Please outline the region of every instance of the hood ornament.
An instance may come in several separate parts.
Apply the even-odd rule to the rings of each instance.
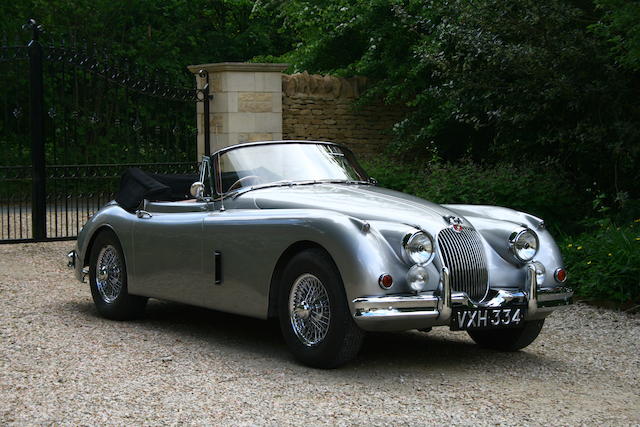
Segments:
[[[462,219],[458,217],[451,215],[447,216],[443,216],[444,220],[450,225],[451,225],[454,231],[459,233],[463,230]]]

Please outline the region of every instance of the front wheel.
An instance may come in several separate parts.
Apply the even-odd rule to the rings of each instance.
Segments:
[[[294,356],[303,363],[312,367],[328,369],[344,364],[356,357],[363,341],[364,333],[354,322],[348,307],[340,274],[330,257],[321,249],[311,249],[300,253],[291,260],[285,269],[280,288],[278,306],[280,325],[285,340]]]
[[[101,316],[115,320],[123,320],[135,318],[142,314],[147,301],[146,297],[132,295],[128,293],[126,264],[122,249],[117,236],[111,231],[102,231],[96,238],[92,246],[89,272],[91,293],[98,312]]]
[[[538,336],[544,324],[544,319],[539,320],[525,322],[524,327],[509,329],[483,330],[469,330],[468,333],[475,342],[482,347],[502,351],[516,351],[526,347],[532,343]]]

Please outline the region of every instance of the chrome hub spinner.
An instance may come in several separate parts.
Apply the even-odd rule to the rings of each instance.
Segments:
[[[108,271],[106,267],[104,266],[102,267],[101,267],[98,273],[97,277],[99,281],[106,281],[108,278]]]
[[[304,320],[308,319],[309,316],[311,312],[311,307],[305,302],[301,303],[303,304],[297,306],[294,310],[295,315]]]

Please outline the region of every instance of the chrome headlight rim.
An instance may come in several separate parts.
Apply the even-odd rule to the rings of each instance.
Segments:
[[[418,231],[411,233],[405,235],[402,242],[403,253],[407,262],[413,265],[420,265],[425,266],[431,263],[435,257],[435,242],[432,236],[428,233],[419,229]],[[411,247],[416,244],[419,239],[424,237],[428,238],[430,250],[414,251]]]
[[[539,251],[539,239],[537,235],[534,231],[529,228],[522,228],[512,232],[509,238],[509,248],[512,254],[516,260],[522,263],[525,263],[533,260]],[[518,248],[518,242],[526,236],[533,236],[535,243],[535,247],[532,254],[530,256],[524,255],[522,250]],[[529,250],[531,246],[524,248],[524,250]]]

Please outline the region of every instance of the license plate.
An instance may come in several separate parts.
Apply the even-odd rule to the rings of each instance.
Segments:
[[[515,308],[499,308],[465,309],[454,309],[452,318],[451,329],[456,330],[481,329],[504,328],[520,326],[524,322],[525,309],[520,306]]]

